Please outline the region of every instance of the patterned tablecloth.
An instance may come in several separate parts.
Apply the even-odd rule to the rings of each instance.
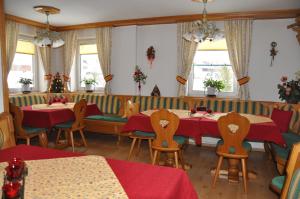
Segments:
[[[98,156],[83,156],[81,157],[73,157],[53,159],[26,161],[26,164],[28,168],[28,176],[26,177],[25,190],[25,199],[49,199],[58,198],[62,199],[79,198],[100,198],[98,199],[107,198],[120,198],[118,199],[128,198],[127,195],[122,186],[104,157]],[[0,163],[0,170],[3,171],[7,164],[8,163]],[[0,173],[0,179],[3,179],[3,172]],[[2,188],[3,183],[1,180],[0,184]]]
[[[210,114],[203,112],[198,112],[194,114],[191,114],[190,111],[186,110],[171,109],[167,109],[171,112],[177,115],[180,119],[189,118],[205,118],[214,120],[218,120],[221,116],[227,115],[227,113],[216,113]],[[272,119],[264,116],[253,115],[251,114],[245,114],[241,113],[240,115],[244,116],[245,117],[249,120],[251,124],[256,124],[269,122],[273,122]],[[141,113],[148,116],[149,116],[154,112],[158,111],[156,110],[148,110]]]
[[[76,103],[69,102],[64,104],[62,103],[54,103],[50,105],[46,104],[38,104],[32,105],[32,110],[41,110],[62,109],[73,109],[75,104]]]

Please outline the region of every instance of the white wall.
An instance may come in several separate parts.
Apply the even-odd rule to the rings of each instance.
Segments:
[[[251,98],[256,100],[279,101],[277,85],[280,81],[281,76],[285,75],[291,78],[295,78],[294,73],[300,69],[300,46],[297,41],[295,32],[286,28],[288,25],[294,23],[294,19],[281,19],[279,20],[259,20],[254,22],[253,33],[251,57],[249,71],[251,79],[250,84],[250,92]],[[270,64],[271,59],[270,54],[270,43],[273,41],[277,42],[278,55],[276,56],[272,68]]]

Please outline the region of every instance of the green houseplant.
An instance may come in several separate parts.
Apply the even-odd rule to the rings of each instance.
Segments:
[[[93,85],[94,87],[97,83],[97,81],[96,80],[92,78],[86,79],[85,78],[80,82],[83,82],[85,85],[85,90],[88,92],[92,92],[93,90]]]
[[[216,91],[220,92],[222,90],[225,88],[225,85],[223,81],[221,80],[214,80],[211,78],[208,79],[203,82],[204,85],[207,90],[207,94],[208,96],[212,96],[216,95]]]
[[[22,92],[25,93],[29,93],[31,92],[30,88],[30,84],[33,84],[32,79],[28,78],[25,78],[21,77],[18,82],[19,83],[22,85]]]
[[[288,103],[296,104],[300,102],[300,77],[299,77],[296,72],[297,78],[296,76],[296,80],[292,80],[288,81],[288,78],[285,76],[284,75],[281,79],[281,84],[279,84],[277,85],[278,89],[279,99],[284,100]]]

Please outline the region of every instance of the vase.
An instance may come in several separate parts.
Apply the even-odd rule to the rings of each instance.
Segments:
[[[93,85],[91,84],[85,84],[85,88],[86,92],[92,92],[93,90]]]
[[[31,91],[30,84],[22,84],[22,88],[21,88],[23,93],[25,94],[26,93],[30,93]]]

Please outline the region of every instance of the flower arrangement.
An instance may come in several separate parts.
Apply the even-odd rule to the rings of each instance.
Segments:
[[[34,83],[31,81],[33,80],[29,78],[25,78],[21,77],[19,81],[17,82],[24,85],[28,85]]]
[[[155,50],[153,46],[150,46],[147,50],[147,57],[150,64],[151,66],[155,58]]]
[[[147,76],[143,73],[138,65],[135,66],[135,71],[133,75],[133,78],[136,83],[138,83],[139,94],[141,91],[141,83],[145,84],[146,82]]]
[[[214,88],[219,91],[220,91],[225,88],[225,85],[223,81],[219,80],[214,80],[210,78],[206,80],[203,82],[203,83],[205,87],[210,87]]]
[[[292,80],[288,81],[288,78],[285,76],[284,75],[281,79],[281,84],[277,84],[279,85],[277,86],[279,90],[278,92],[279,96],[279,99],[284,100],[288,103],[296,104],[300,102],[300,78],[299,73],[300,72],[296,73],[296,80]]]

